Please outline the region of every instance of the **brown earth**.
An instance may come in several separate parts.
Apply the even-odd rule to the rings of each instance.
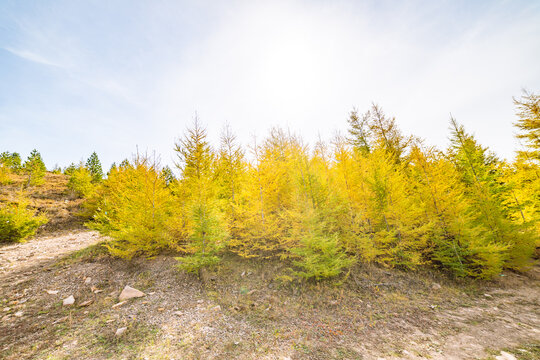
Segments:
[[[205,284],[194,276],[176,270],[173,255],[128,261],[110,258],[99,244],[65,256],[66,252],[103,240],[93,232],[81,232],[68,235],[35,239],[25,244],[1,247],[0,299],[1,303],[0,348],[3,359],[356,359],[398,358],[403,359],[468,359],[489,358],[505,348],[524,359],[538,358],[540,351],[540,266],[524,274],[509,272],[489,283],[466,280],[455,281],[437,272],[409,273],[361,265],[341,284],[286,283],[275,278],[288,272],[280,262],[244,260],[228,254],[221,265],[207,274]],[[146,292],[146,296],[113,308],[120,292],[126,284]],[[62,300],[72,295],[76,298],[75,306],[62,306]],[[128,327],[121,337],[114,336],[117,328]],[[7,258],[11,260],[8,266],[3,265]],[[59,291],[50,295],[46,290]]]

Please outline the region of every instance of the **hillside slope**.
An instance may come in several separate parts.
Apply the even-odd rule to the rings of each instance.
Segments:
[[[68,180],[68,176],[61,174],[46,173],[43,185],[27,187],[23,190],[30,200],[29,206],[37,211],[45,213],[50,221],[38,230],[38,234],[48,234],[69,231],[83,228],[83,219],[76,215],[80,211],[80,206],[83,200],[78,198],[71,193],[67,187]],[[23,188],[27,180],[26,176],[15,175],[11,175],[12,183],[5,185],[0,185],[0,203],[9,203],[18,201],[18,197],[17,193]]]

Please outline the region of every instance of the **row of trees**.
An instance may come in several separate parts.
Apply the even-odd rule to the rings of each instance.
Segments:
[[[0,153],[0,184],[5,184],[11,182],[10,175],[14,173],[27,175],[28,179],[26,185],[29,186],[41,185],[44,181],[44,177],[47,170],[40,154],[35,148],[30,154],[24,164],[21,164],[21,158],[19,153],[13,152],[14,153],[6,152]]]
[[[451,146],[445,152],[429,146],[417,138],[403,135],[392,118],[375,105],[367,113],[350,112],[348,137],[337,135],[329,144],[321,141],[311,148],[302,139],[281,129],[273,129],[262,142],[254,141],[246,153],[228,127],[222,131],[220,147],[213,149],[208,142],[206,131],[196,118],[193,125],[175,145],[179,175],[176,179],[169,168],[162,169],[156,159],[141,155],[112,168],[106,180],[95,185],[86,205],[89,212],[95,214],[89,225],[114,238],[107,246],[112,254],[127,258],[140,254],[153,255],[165,249],[180,250],[179,266],[189,271],[195,271],[217,262],[224,248],[246,257],[279,257],[290,262],[297,276],[318,279],[338,275],[358,260],[407,269],[429,264],[447,269],[460,276],[491,278],[505,268],[520,269],[529,265],[540,230],[539,123],[539,96],[528,94],[516,102],[519,118],[517,126],[525,146],[512,164],[500,160],[451,118]]]
[[[11,242],[22,241],[35,234],[38,228],[49,221],[44,214],[38,214],[29,205],[29,200],[22,187],[13,201],[0,202],[0,242]],[[0,185],[10,184],[13,180],[13,174],[23,175],[27,177],[23,187],[42,185],[45,181],[46,167],[38,150],[33,150],[25,162],[22,164],[20,154],[7,152],[0,153]],[[82,196],[89,196],[97,183],[101,181],[103,176],[97,155],[93,153],[88,160],[85,166],[81,165],[77,168],[70,166],[65,169],[65,173],[70,175],[68,186],[74,192]],[[57,173],[61,172],[59,168],[55,167],[52,172]]]

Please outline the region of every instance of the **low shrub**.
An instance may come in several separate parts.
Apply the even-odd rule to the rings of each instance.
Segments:
[[[94,193],[95,189],[95,185],[92,181],[93,179],[91,174],[89,170],[84,167],[80,166],[80,167],[72,171],[68,182],[67,187],[72,191],[78,196],[84,198],[88,198]]]
[[[11,204],[4,206],[0,206],[0,242],[20,242],[35,234],[38,228],[48,222],[47,218],[43,214],[37,215],[34,210],[28,209],[28,200],[21,194],[17,204]]]

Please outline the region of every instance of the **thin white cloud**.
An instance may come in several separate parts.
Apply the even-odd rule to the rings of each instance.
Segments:
[[[19,57],[25,60],[44,65],[56,67],[63,67],[62,65],[53,61],[49,59],[45,56],[29,50],[10,48],[12,47],[3,47],[3,49],[9,52],[14,55]]]
[[[263,137],[270,126],[280,125],[300,133],[309,141],[346,128],[346,117],[353,105],[363,112],[374,100],[396,118],[403,130],[426,138],[428,143],[445,147],[449,113],[453,113],[468,129],[477,133],[481,141],[505,157],[511,157],[516,144],[512,136],[513,107],[512,96],[519,96],[522,87],[540,91],[540,68],[536,63],[540,55],[540,12],[534,7],[520,9],[511,2],[473,4],[469,2],[379,2],[273,1],[269,2],[233,1],[218,7],[203,4],[199,8],[180,2],[141,3],[123,8],[125,16],[117,17],[115,5],[93,10],[93,6],[81,10],[69,0],[43,15],[36,15],[19,21],[20,35],[6,50],[28,61],[62,68],[49,83],[40,84],[47,92],[52,84],[58,87],[49,95],[46,109],[36,107],[34,98],[27,100],[25,118],[35,117],[47,121],[70,121],[72,125],[63,136],[78,136],[80,145],[104,150],[107,163],[125,156],[126,148],[138,146],[159,151],[165,161],[171,158],[174,138],[180,134],[197,110],[215,141],[223,124],[228,121],[244,143],[248,143],[253,133]],[[99,128],[110,124],[103,132],[108,136],[99,137]],[[20,79],[34,85],[34,79]],[[121,139],[117,145],[110,138]]]

